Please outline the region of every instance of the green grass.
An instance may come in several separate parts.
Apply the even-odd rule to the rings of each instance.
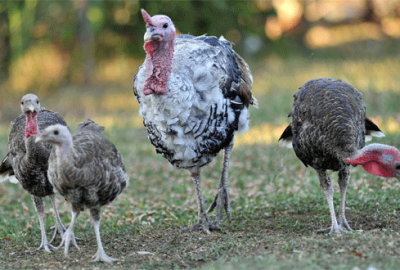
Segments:
[[[133,105],[131,110],[126,104],[102,107],[105,93],[118,92],[127,97],[126,102],[135,104],[130,85],[122,86],[102,86],[97,95],[92,94],[97,88],[76,88],[71,86],[50,97],[41,97],[42,105],[60,111],[74,131],[78,122],[89,116],[102,125],[108,125],[105,117],[111,115],[115,118],[113,127],[108,127],[105,133],[122,153],[130,179],[129,186],[111,206],[105,208],[101,224],[102,241],[107,253],[120,260],[111,268],[150,269],[351,269],[355,268],[364,269],[373,266],[379,269],[397,269],[400,261],[399,183],[395,180],[369,175],[360,168],[353,168],[347,195],[347,218],[353,229],[365,231],[342,235],[317,234],[316,230],[330,225],[328,206],[319,187],[317,175],[313,169],[304,167],[292,150],[279,148],[276,144],[242,144],[235,146],[230,163],[229,182],[232,204],[232,223],[224,218],[221,231],[206,235],[202,233],[183,233],[182,229],[197,221],[195,188],[187,172],[173,167],[162,157],[156,154],[143,127],[136,125],[137,106]],[[261,126],[267,122],[274,126],[282,126],[290,120],[286,117],[292,106],[292,94],[309,79],[328,76],[345,79],[364,93],[368,116],[381,117],[382,126],[390,127],[385,123],[399,116],[400,80],[398,73],[400,66],[399,56],[394,55],[389,59],[379,57],[370,59],[300,58],[284,60],[272,58],[252,65],[254,76],[254,92],[259,102],[259,109],[251,109],[251,127]],[[0,183],[0,269],[56,269],[61,268],[110,269],[108,265],[89,261],[97,246],[87,210],[80,214],[75,228],[81,251],[70,248],[70,258],[64,259],[62,250],[47,255],[36,250],[40,243],[39,222],[28,193],[13,183]],[[202,170],[203,193],[209,204],[215,196],[221,171],[222,155]],[[4,116],[11,114],[3,109],[12,107],[11,101],[2,109],[0,140],[0,158],[7,152],[8,121]],[[400,147],[399,128],[394,129],[386,137],[372,142],[380,142]],[[57,195],[61,218],[66,226],[70,220],[68,205]],[[50,228],[55,223],[49,207],[50,200],[46,199],[46,227],[49,240],[53,234]],[[90,106],[75,112],[76,102],[83,106],[88,99]],[[334,187],[338,192],[337,174],[332,172]],[[336,191],[334,204],[338,206],[340,197]],[[63,105],[63,100],[57,97],[67,97],[68,102]],[[138,254],[146,250],[149,254]],[[77,99],[82,92],[83,99]]]

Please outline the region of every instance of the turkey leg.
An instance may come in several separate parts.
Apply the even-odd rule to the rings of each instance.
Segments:
[[[193,181],[195,185],[197,197],[198,199],[198,223],[191,227],[183,229],[185,230],[183,231],[192,231],[201,230],[207,234],[210,234],[210,230],[218,230],[218,227],[213,224],[210,220],[205,209],[204,204],[204,198],[202,192],[201,184],[200,169],[199,167],[196,167],[190,170],[189,170]]]
[[[229,223],[231,220],[230,197],[228,186],[228,175],[229,163],[231,152],[233,148],[234,143],[232,143],[224,149],[224,158],[222,171],[221,175],[219,188],[213,202],[208,209],[207,213],[212,212],[217,206],[217,210],[215,224],[218,228],[222,218],[223,212],[224,207]]]

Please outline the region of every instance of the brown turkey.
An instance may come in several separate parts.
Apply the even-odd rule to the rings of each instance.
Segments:
[[[101,261],[109,263],[117,260],[105,254],[102,244],[99,230],[101,214],[101,208],[114,200],[122,191],[127,185],[129,178],[124,167],[122,156],[115,146],[101,132],[105,129],[98,125],[89,119],[79,125],[77,130],[72,135],[66,127],[58,124],[46,128],[36,140],[36,142],[44,141],[54,145],[49,158],[49,167],[48,171],[49,179],[54,187],[72,206],[72,220],[62,239],[61,243],[57,248],[64,246],[64,254],[67,258],[70,241],[79,251],[79,248],[75,240],[73,228],[76,220],[80,212],[87,208],[90,210],[90,214],[94,228],[98,248],[96,254],[91,258],[95,261]]]
[[[292,122],[285,130],[278,141],[283,145],[292,146],[298,158],[307,166],[313,167],[318,173],[321,188],[329,206],[332,224],[330,228],[318,231],[332,233],[353,231],[345,218],[345,198],[350,176],[350,163],[354,166],[361,165],[369,173],[386,177],[395,177],[400,178],[400,152],[394,147],[381,144],[372,144],[365,146],[366,137],[371,136],[383,137],[384,135],[376,125],[366,117],[366,106],[362,100],[362,94],[356,89],[342,80],[327,78],[321,78],[306,82],[294,96],[294,102],[292,110],[289,114],[292,118]],[[338,180],[341,196],[339,216],[337,221],[333,203],[333,197],[334,191],[327,170],[338,171]]]
[[[206,233],[210,233],[210,229],[218,229],[224,208],[229,221],[231,217],[228,184],[228,166],[236,132],[245,132],[248,128],[248,105],[256,105],[256,100],[252,95],[252,76],[246,62],[231,48],[231,43],[222,37],[182,35],[176,36],[176,29],[170,18],[164,15],[156,15],[151,17],[146,11],[142,10],[142,14],[146,24],[145,43],[144,48],[147,54],[145,62],[140,68],[134,79],[134,93],[140,105],[139,113],[144,119],[143,123],[149,134],[149,138],[158,153],[162,154],[171,164],[179,168],[185,168],[190,172],[192,179],[195,184],[198,206],[198,223],[189,229],[196,230],[202,230]],[[225,152],[219,188],[216,197],[208,210],[205,210],[200,177],[201,167],[210,163],[223,148]],[[207,214],[217,207],[215,223],[212,223]]]
[[[34,141],[43,129],[53,124],[60,124],[64,126],[68,129],[67,125],[63,118],[56,113],[41,107],[38,97],[33,94],[28,94],[22,97],[21,106],[22,114],[12,122],[8,140],[9,152],[3,160],[0,166],[0,176],[5,179],[16,177],[23,188],[31,194],[34,205],[39,218],[41,233],[41,244],[38,249],[49,252],[55,248],[50,243],[55,239],[58,234],[63,235],[65,230],[59,216],[55,201],[55,194],[47,176],[48,159],[53,145],[44,142],[37,144]],[[45,227],[43,219],[44,211],[43,197],[50,196],[56,220],[55,234],[49,243],[46,236]]]

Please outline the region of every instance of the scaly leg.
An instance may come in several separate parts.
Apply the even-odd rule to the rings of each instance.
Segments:
[[[219,229],[210,221],[204,206],[204,199],[202,194],[201,181],[200,174],[200,170],[199,166],[189,170],[191,176],[196,188],[196,192],[198,199],[198,223],[193,226],[189,228],[186,228],[185,231],[190,230],[201,230],[206,233],[210,235],[210,230],[214,230]]]
[[[223,211],[224,207],[229,223],[231,220],[230,197],[228,185],[228,175],[229,161],[232,149],[234,144],[232,139],[232,143],[224,149],[224,156],[223,167],[221,175],[219,188],[213,202],[209,208],[207,212],[208,213],[212,212],[216,206],[217,210],[215,224],[218,228],[222,219]]]
[[[56,220],[56,224],[54,234],[50,242],[51,243],[60,236],[61,240],[63,236],[66,230],[66,229],[62,223],[61,219],[60,218],[56,203],[55,198],[55,194],[49,196],[51,200],[52,205],[54,212],[54,216]]]
[[[328,203],[329,208],[331,217],[332,224],[330,228],[318,230],[319,233],[338,233],[342,232],[338,225],[334,208],[333,201],[333,196],[334,192],[333,188],[331,184],[331,180],[328,175],[326,171],[317,171],[318,173],[320,184],[321,189]]]
[[[101,261],[106,262],[111,264],[115,261],[117,261],[117,259],[115,259],[106,255],[103,248],[100,236],[100,232],[99,228],[100,224],[100,209],[98,208],[91,208],[90,211],[92,222],[93,224],[97,242],[98,248],[96,253],[92,258],[93,261]]]
[[[79,246],[77,245],[73,230],[74,224],[75,223],[77,218],[80,213],[81,212],[73,209],[72,212],[72,217],[71,222],[68,228],[64,234],[62,240],[60,244],[57,248],[57,250],[64,246],[64,255],[67,259],[68,255],[68,251],[70,242],[72,241],[73,245],[79,250],[80,250]]]
[[[47,239],[44,222],[43,218],[44,212],[44,207],[43,198],[32,195],[32,199],[34,203],[35,209],[38,215],[39,219],[40,226],[41,232],[41,244],[39,248],[36,250],[42,250],[46,252],[51,253],[53,249],[55,251],[55,247],[50,244],[49,243]]]
[[[346,192],[350,177],[350,166],[348,166],[344,169],[339,171],[338,176],[338,181],[340,189],[341,195],[341,199],[339,216],[339,220],[338,224],[341,229],[345,230],[352,231],[352,230],[347,221],[345,215],[345,206]]]

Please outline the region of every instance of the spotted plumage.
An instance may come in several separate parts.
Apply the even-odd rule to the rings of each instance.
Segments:
[[[17,117],[15,121],[11,122],[11,127],[8,140],[9,152],[4,159],[0,167],[0,174],[5,178],[10,178],[15,177],[25,190],[29,192],[32,196],[35,208],[38,213],[42,237],[42,241],[39,250],[43,250],[49,253],[54,248],[47,240],[45,231],[43,218],[44,208],[43,198],[49,196],[51,200],[57,224],[54,235],[50,243],[55,239],[58,234],[63,234],[65,229],[59,217],[55,201],[55,194],[52,186],[47,177],[48,163],[48,159],[52,148],[51,144],[43,142],[38,144],[35,143],[35,137],[47,127],[54,124],[59,124],[67,127],[66,123],[61,116],[54,112],[41,107],[38,97],[32,94],[26,94],[21,101],[21,109],[23,114]]]
[[[49,160],[49,167],[48,171],[49,179],[54,187],[72,206],[72,221],[58,248],[64,246],[64,253],[67,257],[71,240],[75,247],[79,249],[74,238],[73,228],[74,223],[80,212],[87,208],[89,209],[94,227],[98,246],[97,253],[93,256],[93,260],[111,263],[116,260],[105,254],[100,238],[99,228],[101,207],[105,206],[114,200],[122,191],[127,185],[129,178],[124,167],[122,156],[115,146],[101,132],[105,129],[89,119],[79,125],[73,135],[64,127],[60,125],[51,126],[45,129],[37,141],[45,141],[54,145]]]
[[[222,37],[182,35],[175,37],[175,28],[171,20],[166,15],[158,15],[151,17],[144,11],[142,11],[147,27],[144,47],[147,53],[146,61],[140,68],[134,79],[134,93],[140,105],[139,114],[144,118],[143,122],[148,132],[151,143],[156,147],[156,151],[165,157],[170,163],[179,168],[187,168],[193,176],[200,177],[199,168],[211,162],[222,149],[230,153],[236,132],[240,131],[245,132],[248,128],[248,105],[257,105],[256,100],[252,95],[252,76],[249,68],[245,61],[232,49],[229,41]],[[229,156],[225,155],[226,160],[222,179],[220,184],[219,199],[224,201],[225,208],[230,219],[229,201],[226,181]],[[206,223],[208,219],[204,209],[200,209],[199,214],[200,223],[204,225],[203,230],[209,232]],[[217,213],[217,228],[222,214],[222,206],[218,206]],[[199,195],[199,207],[203,208],[202,195]],[[213,209],[218,202],[215,201],[209,211]]]
[[[248,127],[248,105],[255,102],[251,95],[251,89],[252,79],[247,66],[242,66],[242,70],[246,71],[246,82],[241,76],[242,72],[239,63],[245,65],[244,61],[239,62],[236,55],[226,40],[203,36],[197,37],[186,35],[176,39],[173,67],[168,84],[168,94],[146,96],[139,90],[143,88],[145,77],[145,66],[141,67],[134,81],[134,93],[141,105],[140,112],[144,119],[144,123],[149,133],[149,139],[156,148],[157,152],[161,154],[174,165],[180,168],[189,168],[208,164],[219,152],[231,142],[235,132],[239,130],[245,131]]]
[[[9,152],[8,156],[12,165],[13,171],[23,188],[33,195],[40,197],[44,197],[49,195],[54,194],[52,186],[48,180],[47,175],[48,159],[53,145],[47,143],[35,144],[35,136],[30,137],[25,140],[25,135],[26,117],[22,113],[16,120],[11,123],[11,129],[9,135]],[[58,124],[67,125],[63,118],[56,113],[42,107],[37,116],[38,127],[40,132],[47,127],[51,125]]]
[[[373,170],[366,169],[369,173],[390,177],[400,177],[400,165],[396,173],[396,164],[400,164],[400,154],[396,148],[380,144],[365,145],[366,137],[371,136],[383,137],[384,135],[376,125],[366,117],[366,106],[362,100],[362,94],[356,89],[342,80],[327,78],[322,78],[306,82],[294,96],[294,102],[292,110],[289,114],[292,118],[292,122],[285,130],[278,141],[284,145],[288,146],[292,145],[297,156],[306,166],[310,166],[316,170],[318,174],[321,188],[328,202],[332,223],[331,227],[320,231],[334,233],[352,231],[345,217],[345,195],[350,176],[350,164],[354,165],[369,163],[373,164]],[[338,171],[338,178],[341,194],[341,200],[339,217],[337,222],[333,204],[333,190],[327,170]],[[385,158],[386,152],[391,152],[395,158],[389,163]],[[374,149],[377,153],[375,158],[370,153],[369,149]],[[363,162],[355,160],[360,156],[364,157]],[[389,174],[385,172],[391,168]]]

